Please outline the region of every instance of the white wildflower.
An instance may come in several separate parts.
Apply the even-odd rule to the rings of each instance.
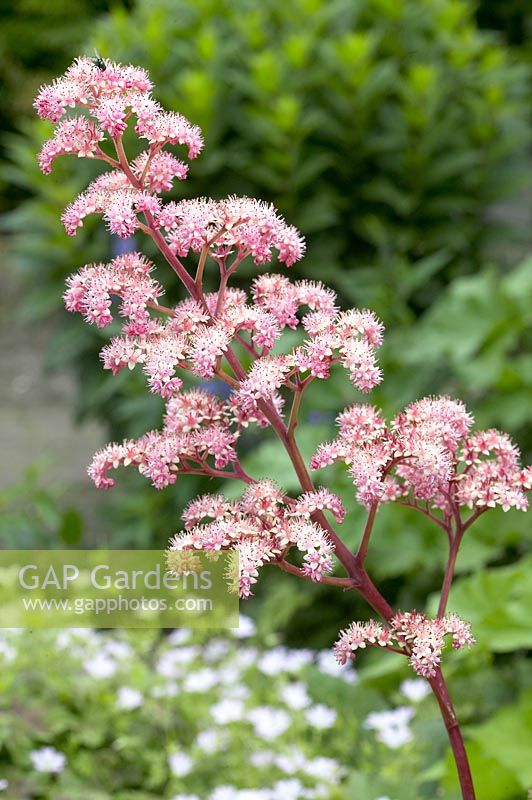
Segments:
[[[168,765],[173,775],[181,777],[187,775],[192,770],[193,764],[193,760],[188,754],[180,752],[174,752],[168,756]]]
[[[67,759],[65,755],[52,747],[44,747],[30,752],[30,756],[34,769],[40,772],[58,774],[62,772],[65,767]]]
[[[400,686],[400,692],[409,700],[416,703],[422,700],[432,692],[429,683],[423,678],[418,679],[405,679]]]
[[[318,704],[308,709],[305,714],[308,723],[312,726],[318,729],[327,729],[334,726],[337,716],[337,712],[334,710],[322,704]]]
[[[391,749],[395,749],[400,747],[409,742],[413,738],[412,733],[408,725],[414,714],[413,709],[408,707],[399,707],[389,711],[373,712],[368,715],[364,723],[365,728],[376,731],[376,738]]]
[[[256,628],[255,624],[251,618],[245,615],[240,614],[239,621],[239,628],[233,628],[232,632],[234,636],[240,639],[252,637],[256,632]]]
[[[334,652],[330,649],[325,649],[318,652],[317,657],[317,668],[323,673],[343,680],[348,683],[355,684],[358,680],[358,676],[352,665],[340,665],[336,659]]]
[[[267,706],[260,706],[250,710],[248,714],[248,718],[254,729],[256,735],[268,741],[276,738],[285,732],[291,723],[291,718],[284,710],[274,708]]]
[[[143,703],[143,696],[139,690],[125,686],[118,689],[117,700],[117,706],[123,710],[132,710],[140,707]]]
[[[308,707],[311,703],[311,699],[307,691],[306,685],[302,682],[294,682],[283,687],[280,692],[280,696],[287,706],[293,709],[298,710]]]
[[[117,665],[113,658],[103,652],[101,652],[84,661],[83,667],[92,678],[99,679],[109,678],[116,673]]]
[[[217,684],[219,679],[217,673],[213,670],[209,668],[204,668],[188,674],[184,682],[184,689],[189,692],[207,692]]]
[[[210,708],[211,714],[217,724],[224,725],[233,722],[240,721],[243,717],[245,712],[243,702],[238,699],[223,699]]]

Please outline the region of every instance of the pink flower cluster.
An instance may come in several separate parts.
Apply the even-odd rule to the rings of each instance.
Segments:
[[[50,174],[53,162],[58,156],[66,154],[75,154],[79,157],[93,158],[99,149],[99,144],[104,138],[104,132],[92,121],[84,117],[74,117],[63,120],[58,124],[53,137],[45,142],[39,155],[39,166],[44,174]]]
[[[229,429],[228,406],[211,394],[201,389],[180,393],[168,401],[164,427],[161,431],[150,431],[137,440],[126,440],[121,444],[112,443],[96,453],[89,468],[89,475],[98,488],[111,488],[115,481],[107,475],[109,470],[131,465],[135,466],[140,473],[151,479],[155,488],[160,489],[176,482],[177,473],[186,473],[196,470],[208,472],[210,465],[217,470],[238,459],[234,447],[239,434]]]
[[[150,331],[150,317],[147,304],[156,302],[163,292],[162,287],[150,276],[155,266],[139,253],[130,253],[116,258],[107,264],[87,265],[67,279],[67,290],[63,296],[67,310],[82,313],[87,322],[101,328],[111,323],[113,319],[111,311],[113,295],[121,299],[119,314],[129,320],[125,331],[130,335],[144,335]]]
[[[146,212],[153,214],[158,212],[161,207],[161,202],[158,197],[144,190],[133,187],[126,176],[120,170],[114,170],[100,176],[91,183],[86,190],[77,197],[75,201],[67,206],[62,216],[62,220],[68,235],[76,235],[78,227],[82,227],[85,217],[93,213],[98,213],[102,214],[110,232],[122,238],[129,238],[140,226],[139,214]]]
[[[233,550],[238,556],[238,592],[243,599],[249,597],[258,577],[258,569],[268,563],[280,562],[293,547],[304,554],[300,573],[318,583],[332,569],[333,546],[324,530],[309,518],[316,509],[329,509],[338,520],[342,520],[345,512],[339,498],[324,489],[303,495],[295,500],[284,495],[272,481],[264,480],[250,485],[239,501],[230,502],[220,495],[203,495],[192,501],[184,512],[185,530],[170,541],[170,551],[198,549],[210,551]]]
[[[183,257],[210,247],[213,258],[224,259],[235,252],[235,265],[249,255],[257,265],[271,260],[273,247],[278,251],[279,260],[290,266],[304,255],[305,243],[296,228],[285,223],[273,206],[254,199],[233,197],[219,201],[204,199],[171,202],[163,205],[157,194],[172,189],[174,179],[185,180],[188,166],[163,148],[168,145],[187,145],[189,158],[195,158],[203,147],[200,130],[177,113],[164,111],[150,93],[152,84],[145,70],[106,61],[104,70],[88,58],[80,58],[53,84],[41,88],[35,104],[39,116],[49,119],[57,125],[53,136],[43,146],[38,160],[44,173],[50,173],[55,158],[66,153],[100,159],[114,166],[112,172],[97,179],[65,210],[62,219],[68,234],[75,235],[87,215],[102,213],[111,233],[126,238],[144,224],[139,217],[144,214],[153,229],[163,231],[171,253]],[[118,160],[113,158],[100,146],[109,136],[118,147],[132,115],[136,118],[134,129],[138,136],[147,139],[151,147],[126,166],[122,153],[117,149]],[[81,107],[89,113],[63,118],[69,108]]]
[[[283,275],[261,274],[252,282],[251,295],[227,285],[232,274],[246,257],[261,266],[276,257],[289,268],[305,254],[305,242],[295,227],[288,225],[272,205],[251,198],[193,199],[165,202],[158,196],[187,178],[188,166],[165,147],[184,144],[192,160],[203,147],[201,131],[178,113],[165,111],[151,95],[152,84],[145,70],[81,57],[56,82],[41,89],[35,103],[38,115],[55,123],[55,134],[43,145],[39,158],[42,171],[49,174],[58,155],[69,154],[98,159],[110,167],[65,209],[62,219],[68,235],[75,235],[89,214],[101,214],[111,233],[127,239],[138,229],[149,235],[191,296],[171,308],[159,304],[162,288],[152,275],[154,265],[137,252],[104,263],[86,265],[68,279],[65,306],[101,329],[113,322],[113,301],[123,322],[121,330],[102,351],[103,366],[114,373],[141,365],[151,390],[167,401],[163,427],[138,438],[108,445],[95,455],[88,472],[98,488],[112,487],[111,469],[133,466],[159,489],[174,483],[181,473],[243,480],[248,487],[238,502],[217,495],[198,496],[184,511],[185,529],[171,540],[169,553],[193,560],[196,550],[231,552],[228,580],[242,598],[250,596],[261,566],[272,563],[301,577],[358,589],[375,607],[375,594],[364,594],[364,559],[377,503],[395,501],[417,508],[445,528],[454,547],[472,519],[489,507],[526,509],[532,469],[520,469],[518,451],[507,435],[494,430],[471,433],[473,420],[461,402],[445,397],[424,398],[410,405],[388,424],[375,406],[355,403],[338,416],[339,437],[320,446],[310,462],[314,470],[344,460],[356,486],[358,499],[371,511],[356,557],[329,523],[325,511],[340,525],[346,512],[339,498],[323,487],[293,498],[285,494],[270,480],[256,480],[243,471],[236,449],[242,431],[250,424],[271,425],[281,437],[305,489],[312,487],[293,436],[302,393],[314,379],[327,379],[334,364],[345,367],[354,386],[367,393],[382,380],[375,354],[383,340],[383,325],[370,310],[338,310],[335,292],[317,281],[290,281]],[[432,619],[416,612],[397,614],[386,623],[355,623],[341,633],[335,649],[340,664],[371,643],[407,654],[416,673],[430,678],[436,674],[447,635],[457,649],[473,642],[469,626],[453,614]],[[186,375],[203,380],[215,377],[229,385],[229,396],[223,400],[199,387],[183,391]],[[130,162],[121,139],[129,124],[149,146]],[[208,256],[221,276],[217,292],[204,292],[203,281]],[[274,349],[284,330],[301,328],[296,347]],[[335,552],[348,577],[329,577]],[[285,423],[282,408],[293,393],[289,423]],[[472,516],[462,524],[460,506],[474,508]],[[383,619],[391,616],[385,601],[380,597]],[[181,259],[194,261],[194,279]],[[286,560],[295,551],[296,563]],[[448,596],[442,595],[442,614]]]
[[[238,262],[250,255],[258,266],[272,260],[272,248],[278,249],[278,259],[289,267],[302,258],[305,250],[304,241],[295,227],[287,225],[271,204],[250,198],[231,197],[224,200],[198,199],[170,202],[163,207],[156,218],[158,226],[165,229],[169,247],[172,253],[185,257],[190,251],[199,252],[206,246],[212,246],[213,258],[223,259],[235,249]]]
[[[532,477],[530,468],[521,470],[519,466],[519,453],[507,435],[493,430],[469,434],[473,419],[461,402],[445,397],[423,398],[411,404],[388,425],[379,410],[374,406],[357,404],[350,407],[338,416],[340,435],[331,443],[321,444],[311,460],[311,468],[320,469],[340,459],[347,464],[357,490],[358,500],[368,508],[375,503],[406,499],[413,504],[424,503],[450,516],[456,506],[462,505],[479,508],[501,506],[505,511],[512,507],[524,510],[528,507],[524,491],[530,488]]]
[[[463,621],[454,613],[441,618],[431,619],[424,614],[413,612],[395,614],[388,626],[372,621],[366,622],[354,622],[347,628],[341,632],[334,649],[338,662],[343,665],[355,658],[356,650],[364,648],[368,645],[397,648],[406,653],[415,672],[424,677],[430,678],[434,676],[441,660],[441,654],[445,644],[445,636],[450,635],[453,648],[458,649],[475,643],[469,624]]]
[[[249,336],[257,357],[233,393],[231,402],[235,418],[242,427],[254,422],[264,426],[267,422],[259,407],[261,400],[271,400],[279,412],[284,402],[279,389],[289,385],[294,376],[326,378],[333,362],[347,365],[353,381],[363,392],[368,389],[368,368],[376,381],[381,379],[375,363],[375,350],[382,338],[380,323],[369,311],[338,313],[333,292],[317,282],[299,281],[292,283],[282,276],[262,275],[253,286],[254,303],[249,304],[245,291],[228,288],[222,306],[216,293],[204,295],[205,305],[189,299],[166,311],[168,319],[161,321],[160,316],[150,316],[150,308],[157,310],[157,299],[162,293],[161,286],[150,276],[154,266],[138,253],[119,257],[108,264],[88,265],[70,277],[64,298],[68,311],[82,313],[88,322],[104,327],[112,321],[112,295],[122,298],[118,313],[129,320],[123,327],[123,335],[114,337],[102,351],[103,366],[116,374],[124,367],[131,369],[137,364],[143,365],[152,391],[168,398],[180,389],[183,380],[174,373],[178,368],[206,379],[215,375],[222,359],[236,336]],[[285,326],[295,327],[300,323],[296,313],[304,305],[311,309],[302,322],[310,337],[286,355],[270,355],[271,351]],[[364,350],[364,358],[346,364],[346,354],[358,346]],[[322,322],[327,318],[327,332],[312,325],[318,318]],[[275,304],[274,285],[281,286],[279,305]]]
[[[196,157],[202,149],[203,144],[199,127],[190,124],[182,115],[164,111],[158,102],[151,97],[152,84],[146,71],[132,66],[126,66],[105,60],[105,69],[101,69],[92,58],[78,58],[64,74],[51,85],[42,86],[34,104],[39,116],[57,123],[72,108],[79,106],[87,110],[96,121],[95,129],[98,133],[98,142],[107,134],[112,138],[119,138],[127,128],[127,120],[131,113],[136,116],[135,130],[139,137],[147,139],[149,143],[158,147],[167,144],[185,144],[188,148],[189,159]],[[69,137],[68,127],[62,129],[60,125],[56,133],[66,147],[55,154],[52,159],[63,152],[73,152],[86,156],[85,147],[77,147],[76,131]],[[49,172],[51,167],[50,160],[45,171]],[[49,142],[43,147],[49,151]],[[79,120],[85,117],[74,118]]]

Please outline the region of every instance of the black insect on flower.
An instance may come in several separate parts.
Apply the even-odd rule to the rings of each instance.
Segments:
[[[102,71],[106,71],[106,64],[105,62],[96,49],[95,50],[95,56],[91,59],[96,67]]]

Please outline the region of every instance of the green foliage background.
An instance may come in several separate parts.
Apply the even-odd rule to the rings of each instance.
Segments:
[[[308,239],[308,254],[294,272],[333,284],[345,304],[373,307],[388,327],[382,357],[385,380],[372,397],[391,415],[417,395],[446,392],[464,399],[480,424],[509,430],[526,454],[532,452],[531,258],[530,221],[530,12],[526,3],[481,3],[478,9],[466,0],[265,0],[259,4],[248,0],[138,0],[129,8],[88,5],[77,21],[56,18],[57,38],[35,43],[47,54],[41,71],[31,56],[20,60],[3,41],[0,62],[13,87],[6,107],[12,132],[4,141],[7,157],[2,170],[5,231],[9,238],[9,263],[24,285],[21,314],[33,323],[56,318],[56,335],[48,357],[49,367],[71,367],[79,377],[78,415],[104,419],[111,437],[134,436],[160,423],[161,405],[134,375],[103,376],[96,355],[107,337],[60,311],[64,277],[81,264],[109,256],[113,245],[101,225],[89,222],[76,239],[68,239],[58,221],[59,212],[93,175],[92,166],[64,159],[47,179],[38,172],[34,153],[50,129],[27,114],[36,76],[62,71],[72,56],[98,48],[107,57],[146,65],[155,80],[158,99],[202,125],[207,143],[182,190],[190,195],[244,193],[272,200]],[[477,773],[489,776],[483,800],[521,798],[529,780],[496,734],[500,724],[511,740],[529,726],[521,677],[526,671],[525,651],[530,647],[530,527],[524,514],[495,512],[482,518],[466,540],[450,604],[472,621],[480,645],[465,661],[462,699]],[[437,531],[403,509],[386,507],[379,513],[370,568],[386,595],[400,607],[422,607],[439,584],[445,552]],[[340,626],[367,611],[351,597],[272,574],[260,587],[251,608],[265,637],[279,632],[294,645],[328,646]],[[159,494],[135,477],[123,477],[115,493],[101,500],[104,542],[122,546],[163,546],[187,498],[206,488],[193,477]],[[17,530],[30,546],[51,542],[77,544],[87,541],[76,503],[33,481],[25,489],[17,487],[0,497],[10,522],[0,530],[5,546],[14,546]],[[357,397],[340,373],[326,387],[317,382],[306,399],[299,439],[305,454],[332,434],[334,414]],[[274,474],[287,490],[297,490],[290,468],[273,439],[249,437],[245,465],[254,475]],[[365,516],[354,504],[352,487],[344,472],[332,469],[318,476],[348,503],[348,540],[354,547]],[[11,37],[36,12],[30,2],[17,14],[9,13]],[[504,30],[510,44],[489,28]]]

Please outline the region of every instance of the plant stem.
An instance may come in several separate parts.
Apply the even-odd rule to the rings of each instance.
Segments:
[[[299,411],[303,393],[303,387],[298,387],[295,391],[292,405],[290,415],[287,433],[288,437],[293,437],[296,428],[298,424]]]
[[[455,566],[458,553],[464,532],[464,528],[461,523],[460,525],[450,540],[449,554],[444,577],[440,598],[437,617],[441,618],[445,615],[448,599],[454,575]]]
[[[330,576],[322,576],[320,583],[334,586],[345,589],[353,588],[353,579]],[[303,579],[307,580],[307,577],[300,568],[282,558],[274,562],[277,566],[287,572]]]
[[[194,281],[188,273],[185,267],[172,253],[163,237],[160,233],[155,224],[155,220],[150,212],[143,211],[149,230],[149,234],[152,238],[167,261],[176,273],[191,295],[196,300],[200,299],[201,293],[198,291]],[[121,136],[113,139],[120,166],[125,175],[126,175],[132,186],[138,189],[142,189],[141,181],[137,179],[132,170],[126,155]]]
[[[198,290],[201,291],[202,287],[204,269],[208,253],[208,246],[205,244],[201,251],[196,274],[195,280],[195,284]]]
[[[366,557],[373,527],[378,506],[378,502],[374,502],[371,506],[368,515],[362,538],[357,552],[356,557],[360,564],[363,565]]]
[[[445,724],[457,770],[463,800],[475,800],[476,796],[473,784],[469,763],[460,728],[444,678],[440,668],[437,668],[435,676],[428,679],[433,692],[438,702],[441,714]]]

